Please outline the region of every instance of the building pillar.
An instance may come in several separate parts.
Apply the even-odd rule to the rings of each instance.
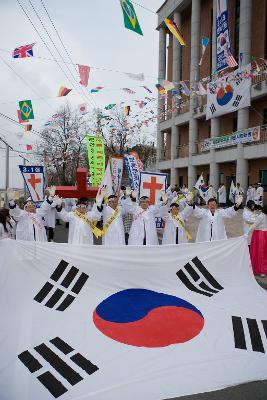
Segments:
[[[170,181],[171,187],[178,183],[178,169],[174,167],[174,161],[177,157],[177,147],[179,144],[179,127],[175,125],[175,117],[177,114],[176,108],[172,108],[172,117],[171,140],[171,174]],[[181,61],[181,46],[176,38],[173,38],[173,64],[172,69],[173,73],[173,77],[172,79],[176,87],[178,86],[177,84],[181,79],[180,73],[181,67],[180,63]],[[174,21],[179,28],[181,28],[181,14],[178,12],[174,12]]]
[[[251,60],[251,24],[252,0],[240,0],[240,17],[239,40],[239,52],[243,54],[243,61],[244,65],[249,63]],[[237,153],[236,176],[236,182],[239,182],[246,192],[248,184],[248,160],[244,159],[244,147],[241,143],[237,145]],[[249,126],[249,107],[238,110],[237,125],[237,130],[248,128]]]
[[[216,153],[215,149],[210,149],[210,174],[209,183],[213,186],[216,191],[218,190],[219,182],[219,166],[216,162]],[[217,55],[216,50],[217,46],[216,31],[216,16],[217,4],[217,0],[213,0],[213,5],[212,40],[212,71],[215,71],[217,68]],[[215,137],[220,135],[220,120],[218,117],[211,119],[211,125],[210,136]]]
[[[158,76],[160,78],[165,79],[166,73],[166,32],[164,27],[161,27],[159,31],[159,55]],[[161,159],[164,142],[163,134],[160,129],[160,96],[158,96],[158,109],[157,130],[157,169],[159,169],[159,162]]]
[[[191,23],[191,51],[190,74],[190,83],[191,85],[199,80],[199,67],[200,45],[200,20],[201,0],[192,0]],[[196,152],[196,144],[198,129],[198,120],[194,116],[193,112],[194,106],[194,100],[192,95],[190,95],[190,109],[189,132],[189,151],[188,174],[188,186],[191,190],[193,188],[196,182],[196,168],[193,164],[193,156]]]

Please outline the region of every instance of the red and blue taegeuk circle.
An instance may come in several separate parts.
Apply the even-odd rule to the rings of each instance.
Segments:
[[[201,312],[192,304],[178,297],[145,289],[135,289],[131,288],[113,294],[101,302],[94,311],[93,316],[95,327],[105,335],[114,340],[128,345],[151,348],[168,346],[168,345],[187,342],[197,336],[203,328],[204,324],[204,318]]]
[[[233,95],[233,87],[229,84],[228,84],[224,87],[226,88],[220,88],[218,91],[216,96],[217,102],[220,106],[224,106],[225,105],[232,99]]]

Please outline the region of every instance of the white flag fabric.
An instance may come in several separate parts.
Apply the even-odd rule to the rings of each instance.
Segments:
[[[111,170],[110,161],[108,161],[105,172],[104,176],[101,183],[100,187],[104,187],[104,185],[107,189],[107,195],[109,196],[114,194],[113,190],[113,186],[112,179]]]
[[[250,264],[246,239],[241,237],[232,239],[203,243],[179,245],[106,247],[37,242],[23,242],[6,239],[0,241],[1,262],[0,267],[0,294],[1,316],[0,341],[0,378],[1,400],[52,400],[56,398],[71,400],[102,400],[135,399],[159,400],[215,390],[249,381],[267,379],[267,341],[267,295],[256,283]]]
[[[145,196],[149,197],[150,200],[150,204],[154,204],[158,202],[161,197],[161,191],[166,191],[167,187],[167,176],[166,174],[150,172],[140,171],[140,176],[139,197]]]
[[[40,203],[44,201],[44,190],[45,182],[44,171],[44,167],[42,166],[29,166],[19,165],[19,168],[30,195],[32,201],[36,203]]]
[[[251,75],[251,65],[249,64],[227,75],[227,77],[221,77],[216,80],[210,82],[207,86],[207,98],[206,119],[210,119],[222,115],[233,112],[239,109],[250,106],[251,96],[250,97]]]

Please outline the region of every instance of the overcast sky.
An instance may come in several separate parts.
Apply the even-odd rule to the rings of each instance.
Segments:
[[[40,130],[46,121],[66,102],[76,107],[87,99],[89,107],[103,107],[110,103],[117,103],[124,101],[132,105],[133,99],[142,99],[149,94],[137,86],[145,85],[152,89],[155,98],[156,93],[153,88],[156,82],[158,63],[158,33],[155,29],[157,22],[156,15],[135,4],[134,5],[144,37],[124,28],[122,13],[119,0],[42,0],[46,7],[74,63],[91,66],[91,71],[87,93],[96,86],[105,86],[102,91],[93,95],[81,96],[73,83],[69,81],[54,61],[46,60],[52,57],[16,0],[0,0],[0,103],[0,112],[17,120],[18,101],[26,99],[32,99],[35,118],[32,122],[34,129]],[[19,0],[56,59],[60,58],[47,36],[30,3],[31,2],[47,30],[63,56],[64,60],[68,59],[46,14],[40,0]],[[35,143],[36,137],[31,133],[26,133],[20,141],[16,134],[23,129],[0,117],[0,136],[16,149],[25,151],[25,144]],[[10,164],[10,187],[22,187],[22,181],[17,166],[22,160],[11,153]],[[14,59],[10,56],[15,47],[35,42],[34,58]],[[5,152],[0,141],[0,188],[4,188],[5,176]],[[164,0],[138,0],[137,3],[156,12]],[[140,83],[129,78],[123,73],[104,71],[103,69],[145,74],[145,81]],[[58,90],[61,85],[72,88],[72,92],[66,97],[57,98]],[[120,91],[124,87],[128,87],[137,92],[133,97]],[[69,64],[70,68],[78,81],[73,65]],[[25,81],[20,80],[15,72],[21,76]],[[69,74],[63,63],[64,70]],[[4,62],[8,63],[12,71]]]

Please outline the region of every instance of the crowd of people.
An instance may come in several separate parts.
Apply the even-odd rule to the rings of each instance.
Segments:
[[[90,210],[88,198],[81,198],[76,202],[72,199],[63,199],[55,195],[55,187],[47,188],[45,192],[45,200],[38,209],[30,198],[25,202],[24,209],[19,208],[14,199],[16,195],[10,188],[7,192],[9,203],[9,209],[0,209],[0,238],[10,238],[19,240],[38,241],[53,241],[56,219],[60,219],[65,222],[68,229],[68,243],[93,245],[95,242],[94,237],[102,241],[102,245],[109,246],[132,245],[158,245],[159,241],[155,217],[161,217],[164,222],[162,245],[187,243],[192,241],[188,226],[188,219],[190,215],[200,220],[195,242],[203,242],[223,239],[227,238],[224,221],[226,218],[231,219],[235,217],[239,209],[243,208],[243,189],[237,186],[234,206],[225,208],[225,195],[222,189],[224,185],[221,185],[218,191],[218,197],[208,197],[207,206],[203,208],[198,205],[196,190],[190,191],[184,186],[180,190],[176,188],[168,188],[166,192],[161,192],[161,199],[154,205],[150,205],[148,196],[141,196],[138,200],[138,193],[123,186],[120,195],[109,195],[106,188],[102,187],[98,192],[94,203]],[[267,274],[267,205],[263,206],[249,198],[243,211],[244,234],[247,236],[254,273]]]

